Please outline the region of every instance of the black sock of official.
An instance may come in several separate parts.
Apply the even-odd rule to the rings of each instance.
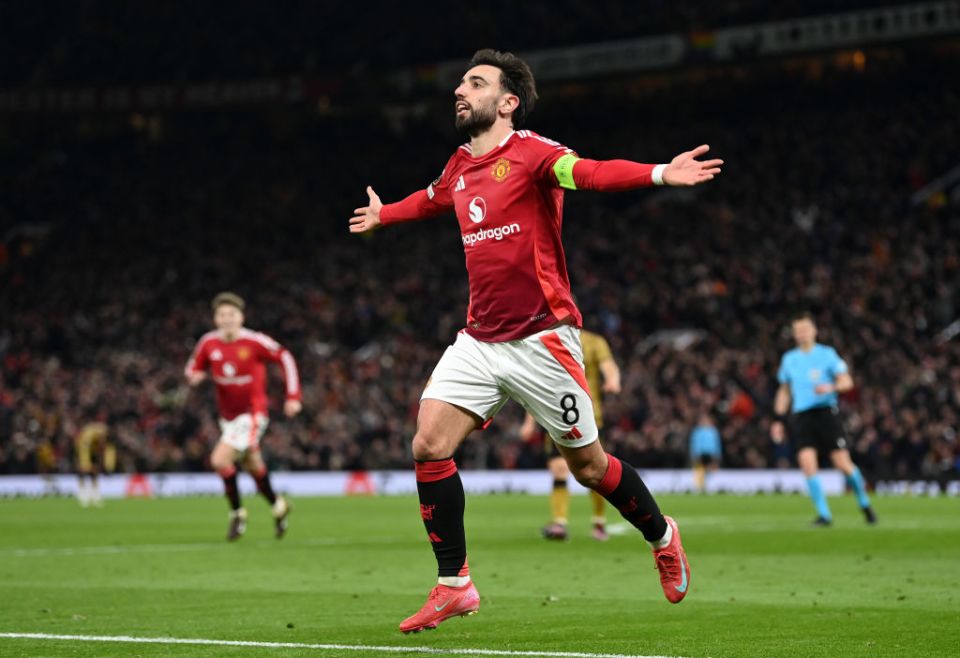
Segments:
[[[225,488],[225,494],[228,499],[232,510],[236,510],[240,508],[241,504],[237,483],[237,470],[235,466],[231,466],[228,468],[217,471],[223,480]]]
[[[258,491],[265,497],[268,502],[272,505],[276,502],[276,497],[271,484],[266,466],[265,466],[258,472],[252,474],[254,478]]]
[[[657,504],[636,471],[631,465],[623,463],[615,457],[608,454],[608,466],[607,471],[596,490],[618,509],[623,517],[640,530],[648,542],[655,542],[663,538],[667,527],[666,522]]]
[[[438,576],[443,577],[469,576],[467,563],[464,524],[465,497],[461,479],[454,462],[451,458],[437,461],[416,462],[415,468],[421,515],[438,564]]]

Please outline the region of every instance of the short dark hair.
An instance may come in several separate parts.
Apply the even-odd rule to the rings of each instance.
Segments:
[[[816,325],[815,319],[812,313],[808,311],[801,311],[794,314],[791,320],[791,324],[797,322],[806,320],[811,322],[812,324]]]
[[[480,65],[489,65],[501,69],[500,86],[518,97],[520,103],[512,116],[513,128],[518,129],[522,127],[533,108],[538,97],[533,73],[527,63],[519,57],[510,52],[503,52],[492,49],[481,49],[475,53],[469,63],[468,68]]]
[[[245,309],[245,302],[240,296],[233,292],[225,291],[217,294],[213,299],[211,303],[212,310],[215,312],[221,305],[231,305],[242,311]]]

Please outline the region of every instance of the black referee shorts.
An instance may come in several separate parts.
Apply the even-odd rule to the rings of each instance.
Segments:
[[[714,464],[717,460],[713,454],[707,453],[701,453],[693,456],[693,460],[694,465],[705,467],[709,467]]]
[[[791,434],[798,449],[810,447],[820,451],[848,450],[848,446],[845,431],[839,414],[839,410],[835,407],[816,407],[793,415],[790,424]]]

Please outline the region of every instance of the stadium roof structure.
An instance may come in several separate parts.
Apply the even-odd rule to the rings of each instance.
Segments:
[[[55,88],[73,86],[114,86],[221,81],[301,74],[330,77],[461,59],[482,46],[521,52],[674,33],[703,35],[732,26],[800,18],[823,14],[908,5],[902,0],[792,0],[775,3],[753,0],[713,2],[630,3],[619,0],[558,0],[548,3],[490,1],[482,3],[398,3],[382,1],[351,2],[338,0],[319,3],[300,0],[281,5],[252,2],[182,2],[120,4],[98,0],[85,0],[59,5],[54,13],[45,3],[10,3],[0,9],[0,88]]]

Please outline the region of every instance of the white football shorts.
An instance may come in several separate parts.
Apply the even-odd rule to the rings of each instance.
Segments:
[[[268,417],[264,415],[246,413],[229,420],[220,418],[219,422],[222,434],[220,440],[240,452],[250,451],[255,452],[260,449],[259,443],[269,423]]]
[[[592,401],[584,371],[580,330],[573,326],[563,325],[518,340],[495,343],[480,342],[462,331],[440,359],[420,399],[437,399],[466,409],[488,422],[509,399],[517,401],[546,429],[553,441],[564,447],[580,447],[596,441],[598,436]]]

